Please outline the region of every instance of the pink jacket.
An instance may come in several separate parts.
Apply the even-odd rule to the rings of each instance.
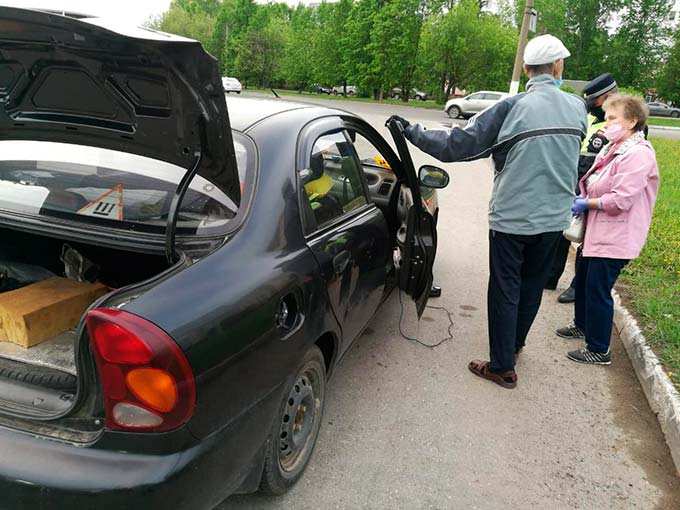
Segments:
[[[608,151],[601,151],[592,167],[579,183],[582,197],[600,199],[601,209],[588,211],[583,248],[583,256],[622,259],[633,259],[639,255],[645,243],[650,225],[659,185],[659,174],[654,150],[650,143],[635,135],[619,145],[610,147]],[[601,171],[603,176],[589,186],[587,182],[590,175]]]

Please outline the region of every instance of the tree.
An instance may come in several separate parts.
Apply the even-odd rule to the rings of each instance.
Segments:
[[[271,15],[266,6],[258,8],[247,30],[239,39],[236,48],[235,72],[245,82],[255,82],[262,87],[269,87],[276,76],[285,44],[285,31],[286,21],[279,17]]]
[[[312,48],[312,57],[308,64],[313,68],[312,73],[313,81],[325,85],[332,86],[345,83],[348,79],[346,63],[346,56],[347,46],[346,33],[349,13],[352,9],[352,0],[341,0],[336,3],[322,3],[315,11],[315,28],[310,41]]]
[[[668,30],[665,24],[670,9],[670,5],[667,0],[626,0],[621,15],[621,23],[616,33],[611,39],[609,51],[606,60],[607,69],[614,71],[617,81],[624,85],[643,89],[653,86],[656,80],[658,72],[668,40]]]
[[[420,0],[392,0],[382,5],[378,11],[374,13],[372,28],[366,49],[371,57],[369,65],[369,74],[375,78],[374,86],[378,87],[380,92],[391,89],[396,84],[402,89],[401,100],[408,101],[409,92],[411,88],[416,65],[416,59],[421,31],[422,19]]]
[[[374,97],[379,98],[381,90],[381,77],[375,74],[376,69],[373,65],[373,56],[366,49],[371,42],[371,35],[376,15],[380,7],[380,0],[357,0],[352,6],[345,27],[345,32],[342,42],[345,51],[343,55],[344,67],[347,71],[346,78],[365,92],[372,93]]]
[[[620,9],[623,0],[536,0],[534,7],[538,12],[537,34],[549,33],[561,39],[573,55],[566,61],[565,76],[577,79],[588,80],[607,71],[607,64],[605,60],[609,37],[607,23],[614,12]],[[526,3],[525,0],[519,0],[517,4],[516,18],[519,27]]]
[[[213,46],[219,59],[222,70],[224,74],[233,75],[236,71],[237,48],[241,37],[246,31],[249,25],[249,21],[254,17],[257,7],[253,0],[224,0],[221,5],[216,19],[213,37]]]
[[[675,106],[680,105],[680,28],[674,33],[674,42],[660,75],[657,86],[657,91],[661,97],[668,101],[672,101]]]
[[[162,31],[194,39],[200,41],[207,50],[210,46],[214,24],[214,18],[206,12],[198,10],[191,10],[195,8],[187,9],[187,0],[174,0],[167,11],[162,14],[160,18],[152,22],[152,27]]]
[[[503,90],[507,88],[512,69],[517,41],[517,33],[514,27],[510,27],[499,17],[480,12],[478,3],[472,0],[462,0],[450,10],[444,14],[429,17],[423,28],[418,61],[418,78],[428,85],[429,89],[437,91],[440,101],[449,96],[455,87],[474,89],[486,88]]]
[[[312,81],[314,69],[311,64],[314,60],[314,46],[310,43],[317,32],[317,27],[314,17],[314,9],[299,5],[292,14],[290,25],[285,28],[285,45],[280,67],[282,76],[286,82],[302,90],[308,86]]]

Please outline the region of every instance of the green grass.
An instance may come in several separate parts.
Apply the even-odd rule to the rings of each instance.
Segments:
[[[660,117],[651,117],[647,120],[649,125],[665,126],[676,127],[680,128],[680,119]]]
[[[655,148],[661,176],[661,186],[647,243],[640,257],[631,263],[626,269],[620,280],[620,287],[624,297],[638,319],[647,339],[666,367],[668,373],[675,385],[680,389],[680,142],[672,140],[653,138],[652,143]]]
[[[327,100],[353,101],[370,103],[385,104],[390,104],[430,109],[443,110],[443,105],[431,100],[422,101],[418,100],[411,100],[407,103],[396,99],[385,99],[378,101],[371,98],[359,97],[347,97],[313,93],[304,91],[301,93],[294,91],[275,88],[274,90],[281,96],[297,98],[301,100],[308,98],[315,98]],[[245,90],[249,92],[271,93],[270,89],[249,88]]]

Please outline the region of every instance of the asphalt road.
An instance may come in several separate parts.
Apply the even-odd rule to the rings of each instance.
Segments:
[[[619,340],[614,338],[614,361],[612,367],[589,367],[570,362],[564,355],[574,344],[556,337],[552,330],[569,322],[572,308],[556,303],[557,291],[545,291],[543,305],[518,364],[519,385],[516,390],[506,390],[470,375],[466,367],[468,360],[487,356],[485,296],[487,276],[487,210],[492,174],[488,161],[441,165],[451,173],[452,184],[440,193],[439,247],[435,273],[444,295],[429,304],[447,309],[428,309],[419,325],[412,306],[406,306],[403,330],[431,344],[446,336],[449,313],[453,321],[453,338],[434,350],[406,341],[399,333],[400,304],[395,293],[357,341],[330,383],[322,431],[310,465],[301,480],[286,496],[271,499],[256,495],[230,497],[219,508],[273,509],[382,508],[414,509],[579,508],[680,509],[680,484],[656,419],[650,410]],[[329,105],[357,112],[386,134],[382,126],[387,116],[394,112],[435,129],[442,122],[436,111],[352,102],[327,101]],[[418,150],[412,149],[416,165],[433,161]],[[562,288],[568,283],[570,274],[563,277]]]

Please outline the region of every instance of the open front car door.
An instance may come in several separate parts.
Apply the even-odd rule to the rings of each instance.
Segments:
[[[401,224],[397,237],[398,246],[395,252],[395,262],[398,273],[398,286],[415,301],[419,318],[421,317],[426,306],[433,281],[433,267],[437,245],[436,221],[423,204],[419,180],[403,134],[403,127],[399,121],[390,120],[387,125],[395,142],[403,169],[403,175],[400,179],[400,191],[399,204],[401,208]]]

